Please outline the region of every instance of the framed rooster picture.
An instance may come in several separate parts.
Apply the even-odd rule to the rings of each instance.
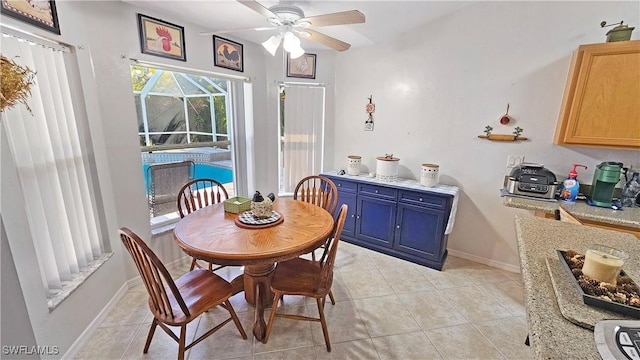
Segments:
[[[182,61],[186,61],[186,57],[184,33],[184,27],[173,24],[141,14],[138,14],[139,33],[142,53],[173,59]]]
[[[213,35],[214,53],[214,65],[217,66],[241,72],[243,72],[244,59],[243,48],[242,44],[220,37]]]
[[[1,13],[14,18],[49,31],[59,35],[60,33],[60,27],[59,27],[55,1],[51,0],[1,0]]]
[[[312,54],[306,53],[299,57],[295,59],[291,59],[289,52],[287,55],[287,77],[304,78],[315,79],[316,74],[316,54]]]

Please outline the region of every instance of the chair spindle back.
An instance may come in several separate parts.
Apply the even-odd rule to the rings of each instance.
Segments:
[[[178,194],[177,203],[178,210],[181,217],[182,218],[194,211],[207,206],[221,202],[228,199],[228,193],[221,183],[213,179],[203,178],[190,181],[182,187]]]
[[[189,316],[189,311],[171,276],[164,265],[155,254],[144,242],[140,237],[127,228],[121,228],[119,232],[123,243],[131,255],[142,278],[150,298],[150,305],[151,309],[154,314],[166,319],[172,319],[176,317],[174,310],[167,291],[170,291],[172,296],[178,304],[184,315]]]
[[[316,205],[325,209],[333,216],[337,207],[338,199],[338,192],[336,187],[332,180],[320,175],[311,175],[313,176],[308,176],[299,181],[294,191],[293,199],[299,200]]]

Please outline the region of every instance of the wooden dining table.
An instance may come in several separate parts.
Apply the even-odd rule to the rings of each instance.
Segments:
[[[281,214],[283,221],[273,226],[268,227],[248,228],[241,223],[236,222],[237,214],[225,212],[223,203],[211,205],[200,209],[186,216],[177,223],[174,229],[174,239],[184,252],[195,258],[221,265],[244,266],[244,273],[231,281],[235,293],[244,291],[246,301],[256,308],[256,319],[253,330],[254,335],[260,342],[264,339],[266,324],[264,318],[264,307],[274,298],[270,288],[270,279],[277,262],[291,259],[310,252],[323,244],[333,229],[334,219],[327,211],[315,205],[289,198],[277,198],[273,205],[273,210]]]

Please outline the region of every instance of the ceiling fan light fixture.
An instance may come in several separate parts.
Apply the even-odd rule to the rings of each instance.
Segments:
[[[291,59],[295,59],[301,56],[305,53],[305,51],[302,47],[298,45],[298,46],[290,51],[289,50],[290,57]]]
[[[277,35],[273,35],[268,39],[262,43],[262,46],[273,56],[275,56],[275,54],[280,44],[281,40],[281,35],[279,34]]]
[[[300,47],[300,39],[291,32],[289,31],[288,31],[284,34],[283,47],[287,52],[291,52],[295,49]]]

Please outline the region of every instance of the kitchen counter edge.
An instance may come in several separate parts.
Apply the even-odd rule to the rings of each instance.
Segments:
[[[503,205],[509,207],[531,210],[548,214],[553,214],[556,209],[561,206],[575,217],[579,219],[608,224],[628,227],[640,230],[640,207],[636,207],[630,208],[624,207],[622,211],[592,206],[587,205],[585,201],[577,201],[574,203],[559,201],[555,202],[543,201],[515,197],[503,196]]]

